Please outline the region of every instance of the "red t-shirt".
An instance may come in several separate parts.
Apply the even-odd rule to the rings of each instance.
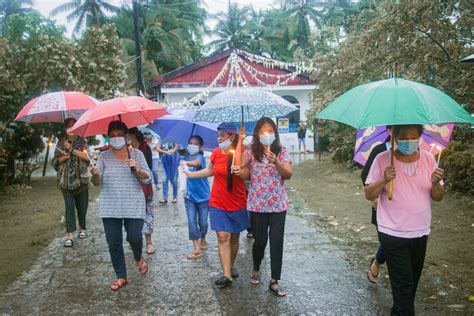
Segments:
[[[232,159],[232,156],[225,155],[220,148],[215,149],[210,158],[211,163],[213,164],[214,178],[209,205],[212,207],[231,212],[240,210],[246,207],[246,199],[245,182],[239,177],[233,174],[233,183],[230,193],[227,189],[227,176],[228,174],[227,169],[228,159]]]

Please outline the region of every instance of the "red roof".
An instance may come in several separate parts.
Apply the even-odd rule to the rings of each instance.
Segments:
[[[277,67],[273,68],[268,68],[259,63],[253,62],[248,59],[237,50],[231,49],[215,54],[197,61],[192,64],[182,67],[161,76],[155,78],[152,82],[153,87],[179,88],[196,87],[208,87],[217,76],[227,61],[232,52],[235,52],[248,64],[259,71],[275,75],[283,75],[291,73],[295,70],[281,69]],[[311,85],[316,84],[307,75],[299,75],[288,81],[287,85]],[[242,68],[242,72],[249,83],[253,86],[259,85],[255,79],[250,75],[246,69]],[[259,76],[259,79],[269,85],[275,84],[278,79]],[[226,86],[228,79],[228,72],[224,77],[217,82],[217,87]]]

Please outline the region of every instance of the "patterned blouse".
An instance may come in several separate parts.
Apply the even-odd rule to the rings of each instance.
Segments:
[[[144,180],[139,179],[136,174],[132,172],[127,162],[118,161],[113,154],[111,148],[103,153],[99,159],[98,164],[99,173],[101,181],[101,189],[99,202],[100,208],[100,218],[145,218],[146,208],[146,203],[144,194],[141,183],[150,183],[151,179],[151,173],[144,156],[142,152],[136,149],[132,149],[130,153],[131,158],[137,162],[137,166],[148,174],[148,178]]]
[[[288,206],[288,198],[285,183],[274,164],[268,162],[266,157],[262,157],[262,162],[258,162],[254,156],[251,148],[247,148],[244,153],[250,169],[250,180],[249,193],[247,203],[247,208],[250,212],[273,213],[283,212],[287,210]],[[286,163],[291,161],[288,151],[284,146],[278,158],[282,164]]]

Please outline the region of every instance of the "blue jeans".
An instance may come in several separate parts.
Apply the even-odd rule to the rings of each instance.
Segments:
[[[173,189],[173,198],[177,198],[178,192],[178,171],[177,168],[173,179],[169,179],[166,172],[163,172],[164,179],[163,182],[163,197],[164,199],[168,199],[168,182],[171,182]]]
[[[126,240],[128,241],[132,249],[135,261],[139,262],[142,256],[143,237],[142,233],[143,223],[144,223],[143,219],[127,218],[103,218],[104,229],[112,262],[117,278],[127,278],[127,275],[123,243],[122,227],[124,226],[127,234]]]
[[[153,180],[156,188],[158,185],[159,180],[158,175],[158,168],[159,158],[153,158],[152,163],[152,170]]]
[[[188,221],[189,240],[197,240],[205,238],[208,230],[208,220],[209,208],[208,201],[197,203],[186,198],[184,198]]]

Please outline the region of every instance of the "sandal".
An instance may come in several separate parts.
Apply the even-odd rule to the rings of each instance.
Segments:
[[[195,253],[197,252],[192,252],[187,255],[187,259],[191,259],[190,260],[198,258],[202,256],[203,254],[201,252]]]
[[[228,277],[222,276],[217,280],[215,281],[215,285],[220,286],[218,287],[223,288],[229,286],[233,283],[233,280],[226,278]]]
[[[203,250],[207,250],[208,248],[208,244],[206,241],[203,245],[201,242],[200,249]]]
[[[367,273],[367,277],[370,283],[375,284],[377,283],[377,279],[379,275],[379,273],[378,272],[376,276],[372,271],[372,266],[376,258],[372,258],[370,264],[369,269]]]
[[[160,202],[158,203],[162,204],[166,204],[168,202],[167,199],[162,199],[158,201]]]
[[[276,294],[279,297],[283,297],[287,295],[287,294],[283,289],[283,288],[279,286],[278,281],[275,280],[274,282],[273,279],[270,283],[269,288],[269,290]],[[275,285],[277,285],[276,287],[272,287]]]
[[[172,203],[176,203],[179,201],[175,198],[173,198],[171,202]]]
[[[261,282],[261,274],[259,271],[258,274],[252,274],[250,278],[250,283],[254,285],[259,285]]]
[[[111,290],[113,291],[117,291],[124,287],[128,284],[128,280],[126,279],[119,279],[115,281],[110,285]],[[123,282],[119,282],[119,280],[124,280]]]
[[[78,236],[79,239],[84,239],[88,237],[88,235],[86,231],[81,231]]]
[[[72,239],[67,239],[64,243],[64,247],[69,248],[73,247],[73,245],[74,243]]]
[[[143,275],[144,275],[148,272],[149,268],[148,264],[146,262],[143,257],[142,257],[140,261],[138,262],[138,266],[139,272]]]
[[[155,253],[156,251],[155,247],[150,243],[151,244],[146,244],[146,253],[150,255]]]

